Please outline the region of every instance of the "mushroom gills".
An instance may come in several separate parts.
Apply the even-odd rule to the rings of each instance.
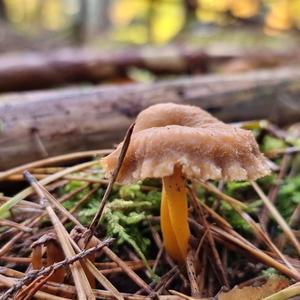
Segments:
[[[163,178],[163,187],[161,207],[161,227],[165,248],[168,255],[178,263],[184,263],[187,254],[188,242],[190,234],[188,223],[188,212],[187,191],[185,185],[185,181],[181,171],[181,167],[175,165],[174,174]]]

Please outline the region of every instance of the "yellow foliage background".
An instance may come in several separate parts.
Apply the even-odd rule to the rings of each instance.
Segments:
[[[190,24],[191,20],[195,23],[203,24],[212,23],[220,26],[233,25],[244,20],[258,20],[267,35],[289,30],[300,30],[300,0],[194,0],[195,8],[192,12],[186,10],[186,0],[110,0],[108,14],[110,22],[110,33],[114,40],[142,44],[150,42],[158,44],[165,44],[174,38]],[[16,28],[33,33],[42,29],[52,31],[68,30],[80,13],[80,0],[5,0],[8,19]]]

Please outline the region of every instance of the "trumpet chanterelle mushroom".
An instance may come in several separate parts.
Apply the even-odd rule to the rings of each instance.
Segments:
[[[223,180],[227,181],[242,180],[254,180],[269,173],[269,169],[263,156],[260,152],[254,137],[250,131],[237,128],[220,121],[198,107],[167,103],[152,106],[141,112],[136,119],[136,123],[127,152],[118,176],[117,181],[121,183],[130,183],[147,178],[162,178],[163,186],[161,208],[161,227],[165,248],[168,254],[179,263],[184,262],[186,257],[189,237],[187,191],[185,185],[185,179],[198,180]],[[122,146],[122,142],[114,152],[101,160],[108,177],[115,168]]]

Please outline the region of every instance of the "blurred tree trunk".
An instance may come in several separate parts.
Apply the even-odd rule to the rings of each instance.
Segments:
[[[196,12],[198,5],[198,1],[196,0],[184,0],[184,7],[186,15],[186,23],[188,24],[196,20]]]
[[[109,16],[109,12],[110,0],[80,0],[80,12],[77,21],[75,25],[75,36],[77,36],[76,40],[81,43],[83,43],[91,39],[96,35],[107,30],[110,24]]]
[[[7,21],[7,15],[6,6],[4,0],[0,0],[0,20],[3,21]]]

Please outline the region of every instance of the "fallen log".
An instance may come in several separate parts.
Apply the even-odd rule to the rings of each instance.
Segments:
[[[183,78],[151,84],[110,85],[94,87],[10,94],[0,97],[0,166],[2,170],[30,161],[36,160],[46,156],[51,156],[70,152],[109,147],[122,139],[126,129],[140,111],[153,104],[164,102],[173,102],[197,105],[211,112],[219,118],[225,121],[237,121],[266,118],[276,123],[285,124],[300,120],[300,69],[292,69],[288,68],[269,71],[261,71],[230,75],[213,75],[202,77]]]
[[[8,54],[0,56],[0,91],[16,91],[38,89],[57,86],[64,85],[76,82],[85,82],[98,83],[101,81],[122,78],[128,78],[128,73],[131,68],[138,68],[145,69],[155,74],[195,74],[204,73],[212,69],[225,63],[229,63],[231,65],[224,67],[230,71],[238,69],[251,69],[275,67],[299,59],[299,52],[295,51],[282,52],[266,50],[224,49],[219,50],[187,48],[172,46],[174,47],[156,48],[126,49],[111,52],[111,51],[102,52],[85,49],[65,49],[47,53],[41,53],[33,52]],[[234,60],[237,60],[232,64],[230,63]]]

